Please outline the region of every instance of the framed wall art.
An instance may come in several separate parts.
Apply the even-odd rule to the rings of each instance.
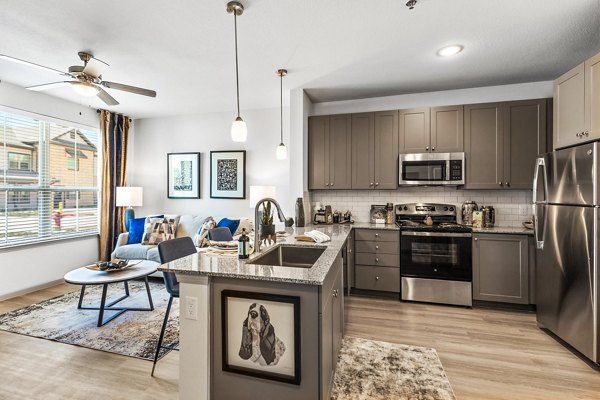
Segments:
[[[246,199],[246,151],[210,151],[210,198]]]
[[[300,331],[300,297],[250,292],[226,290],[221,292],[222,342],[222,370],[272,380],[299,385],[301,380]]]
[[[167,190],[168,198],[177,199],[196,199],[200,198],[200,174],[201,170],[200,157],[200,153],[167,153]]]

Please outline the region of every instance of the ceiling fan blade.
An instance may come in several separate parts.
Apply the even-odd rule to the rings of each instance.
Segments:
[[[23,60],[6,55],[2,54],[0,54],[0,59],[1,59],[28,66],[36,68],[47,71],[48,72],[57,73],[64,76],[71,76],[68,73],[52,68],[41,65]]]
[[[42,91],[56,88],[65,86],[74,83],[71,81],[63,81],[61,82],[57,82],[45,84],[26,87],[27,90],[38,91]]]
[[[97,95],[103,102],[110,106],[113,106],[121,104],[120,103],[101,88],[99,86],[95,85],[94,85],[99,91]]]
[[[153,90],[146,89],[128,85],[112,82],[104,81],[100,84],[107,88],[109,88],[124,91],[133,93],[150,97],[156,97],[156,92]]]
[[[102,61],[93,57],[90,57],[85,66],[82,72],[86,74],[98,78],[110,65]]]

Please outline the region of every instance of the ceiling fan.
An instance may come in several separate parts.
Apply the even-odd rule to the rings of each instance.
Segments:
[[[84,66],[78,65],[68,67],[68,72],[64,72],[59,70],[5,55],[0,54],[0,58],[9,61],[25,65],[52,72],[71,79],[63,81],[27,87],[26,89],[36,91],[42,91],[68,85],[72,87],[74,91],[83,96],[96,96],[109,106],[121,104],[102,88],[103,87],[151,97],[156,97],[156,92],[152,90],[137,87],[103,80],[101,75],[110,65],[94,57],[90,53],[84,52],[78,52],[79,58],[84,62]]]

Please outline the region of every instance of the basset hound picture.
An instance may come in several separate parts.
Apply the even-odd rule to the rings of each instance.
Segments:
[[[250,360],[262,366],[276,366],[286,350],[285,344],[276,336],[274,326],[271,324],[270,317],[265,306],[258,303],[254,303],[250,305],[246,318],[243,323],[241,344],[239,352],[239,356],[245,360]]]

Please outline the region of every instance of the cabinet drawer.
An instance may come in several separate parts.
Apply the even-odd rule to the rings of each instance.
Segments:
[[[380,230],[368,229],[357,229],[355,235],[355,240],[360,241],[367,241],[390,242],[399,242],[399,232],[397,231]]]
[[[362,241],[357,241],[355,246],[356,252],[366,253],[389,254],[399,254],[399,242],[384,242]]]
[[[377,266],[391,267],[400,268],[400,255],[385,254],[363,253],[357,252],[355,256],[355,263],[357,264]]]
[[[380,267],[360,265],[357,265],[355,271],[355,287],[358,289],[373,290],[393,292],[400,292],[400,271],[398,268]]]

